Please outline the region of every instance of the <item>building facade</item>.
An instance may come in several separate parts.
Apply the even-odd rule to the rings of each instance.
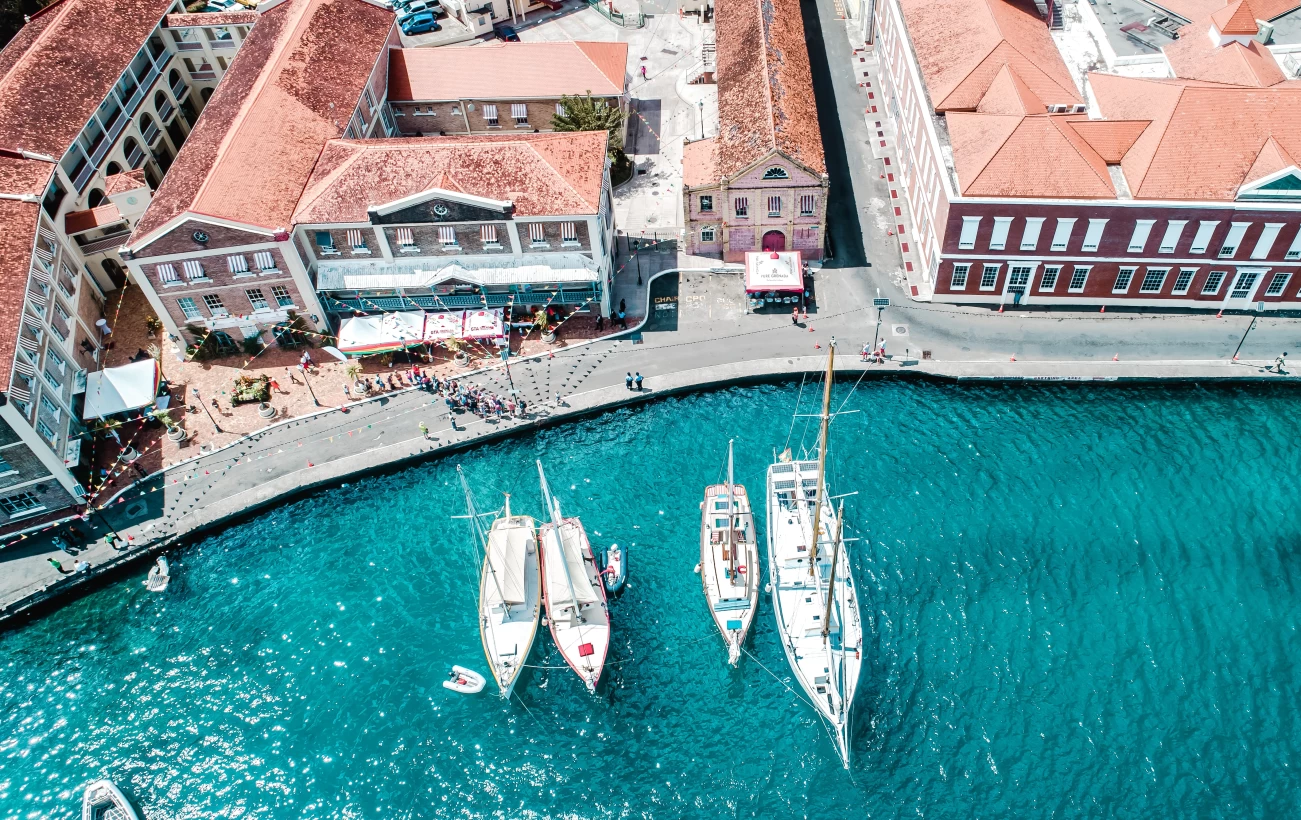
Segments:
[[[203,103],[194,97],[193,79],[165,30],[167,16],[185,12],[177,1],[137,0],[105,5],[79,0],[66,0],[38,11],[1,53],[0,108],[0,218],[6,226],[0,246],[0,278],[11,308],[0,317],[0,385],[4,385],[0,427],[0,531],[12,531],[71,507],[82,499],[85,490],[74,473],[87,457],[81,446],[88,433],[80,420],[88,371],[98,368],[105,342],[107,296],[126,280],[111,251],[122,243],[177,149],[184,143]]]
[[[400,134],[428,136],[519,131],[550,131],[562,97],[589,94],[627,112],[627,43],[561,41],[528,43],[492,43],[468,49],[435,48],[395,49],[390,54],[389,102]]]
[[[894,133],[900,165],[882,169],[905,190],[913,217],[912,235],[900,239],[914,244],[924,269],[916,298],[987,304],[1126,305],[1209,309],[1292,309],[1301,295],[1301,205],[1301,140],[1292,124],[1301,114],[1301,91],[1293,87],[1256,34],[1264,30],[1249,0],[1225,4],[1208,17],[1188,22],[1155,58],[1118,58],[1110,43],[1124,44],[1123,21],[1101,22],[1086,3],[1070,7],[1054,37],[1029,0],[882,0],[875,9],[883,114]],[[1101,45],[1106,71],[1066,63],[1082,39]]]
[[[685,143],[683,151],[683,210],[687,226],[686,248],[690,254],[722,257],[726,261],[742,261],[749,250],[799,250],[805,259],[821,259],[823,252],[827,190],[829,186],[799,5],[789,0],[778,1],[767,13],[759,0],[720,0],[716,7],[717,81],[719,88],[719,137]]]

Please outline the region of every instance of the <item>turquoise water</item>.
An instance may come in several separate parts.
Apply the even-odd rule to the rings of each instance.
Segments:
[[[851,770],[845,772],[817,718],[764,669],[787,677],[766,599],[746,658],[732,671],[705,611],[695,566],[699,492],[721,472],[728,436],[737,438],[737,476],[758,492],[767,458],[787,437],[798,384],[718,391],[621,411],[321,493],[252,519],[176,554],[173,587],[162,597],[144,592],[144,570],[0,639],[0,818],[74,818],[84,783],[111,774],[149,818],[682,817],[1293,817],[1301,794],[1297,618],[1301,561],[1294,393],[1263,390],[960,387],[889,382],[862,385],[834,425],[838,491],[861,489],[846,510],[860,537],[852,554],[870,623]],[[509,489],[515,510],[539,509],[533,460],[541,456],[566,513],[581,515],[595,542],[630,544],[631,588],[612,605],[615,639],[606,683],[591,697],[568,669],[529,669],[513,701],[445,692],[440,681],[453,662],[484,669],[474,613],[477,579],[467,538],[454,466],[463,463],[483,505]],[[531,662],[544,668],[562,663],[544,635]]]

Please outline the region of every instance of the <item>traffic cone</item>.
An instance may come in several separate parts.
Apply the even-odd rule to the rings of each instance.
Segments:
[[[816,342],[815,343],[815,349],[821,349],[821,347],[820,343]]]
[[[1118,353],[1113,356],[1112,362],[1118,362],[1119,358]]]
[[[1000,314],[1004,313],[1004,305],[1000,304],[998,311],[999,315]]]
[[[1222,309],[1217,312],[1217,313],[1215,318],[1219,319],[1222,318],[1223,313]]]
[[[1016,362],[1017,360],[1015,356],[1015,354],[1013,354],[1009,359],[1010,362]]]
[[[1104,304],[1100,309],[1100,313],[1105,313],[1106,309],[1106,307]]]
[[[814,328],[813,327],[809,327],[808,330],[810,332],[814,332]]]
[[[1236,361],[1235,362],[1239,360],[1239,357],[1237,353],[1235,353],[1232,359],[1232,361]]]

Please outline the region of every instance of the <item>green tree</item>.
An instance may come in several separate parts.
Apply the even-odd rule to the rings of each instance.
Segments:
[[[562,96],[559,108],[565,112],[553,114],[552,126],[555,131],[607,131],[609,135],[608,150],[611,157],[615,158],[622,153],[623,142],[621,129],[626,116],[618,107],[609,105],[606,100],[593,98],[589,92],[582,96]]]

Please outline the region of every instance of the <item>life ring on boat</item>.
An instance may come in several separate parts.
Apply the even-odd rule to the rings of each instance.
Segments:
[[[740,564],[737,568],[737,572],[741,573],[745,573],[747,570],[745,566]]]

